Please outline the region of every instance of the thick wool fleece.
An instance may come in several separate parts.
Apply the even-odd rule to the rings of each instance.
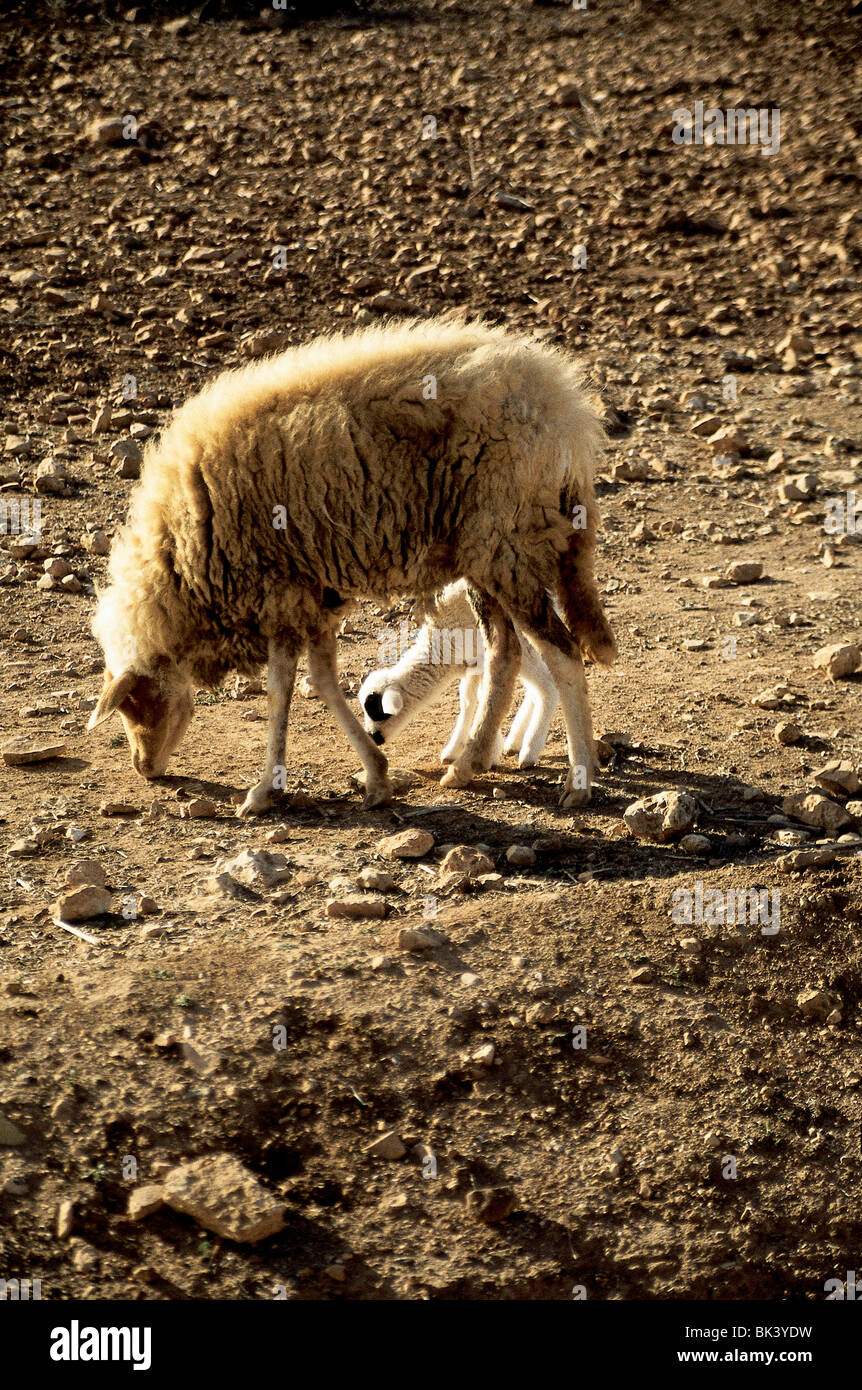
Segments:
[[[129,515],[111,554],[109,589],[101,596],[93,626],[110,670],[149,670],[160,657],[172,656],[202,685],[215,685],[229,669],[250,670],[266,660],[270,636],[298,649],[342,603],[363,595],[428,595],[461,576],[517,614],[537,587],[559,589],[562,557],[568,554],[573,594],[584,584],[586,610],[592,597],[591,554],[596,521],[592,476],[604,431],[573,363],[557,350],[478,322],[428,320],[324,337],[251,366],[222,374],[179,410],[158,442],[148,449]],[[573,537],[570,506],[586,508],[587,527]],[[572,632],[578,625],[578,604],[563,606]]]

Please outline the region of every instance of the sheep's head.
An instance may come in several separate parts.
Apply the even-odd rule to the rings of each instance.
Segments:
[[[409,720],[411,711],[403,689],[389,671],[383,669],[371,673],[362,684],[357,697],[362,708],[365,728],[376,744],[381,745],[392,740]]]
[[[191,682],[172,661],[163,660],[149,673],[141,673],[130,666],[114,677],[106,669],[103,689],[87,726],[90,731],[118,711],[123,721],[135,770],[147,779],[163,776],[170,757],[181,741],[194,711],[194,700]]]

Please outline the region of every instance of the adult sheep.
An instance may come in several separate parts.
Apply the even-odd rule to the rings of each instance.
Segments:
[[[571,756],[565,804],[580,803],[594,762],[579,643],[600,660],[611,660],[615,646],[593,582],[592,561],[596,514],[591,473],[604,433],[574,365],[558,351],[477,321],[431,319],[325,337],[216,379],[183,406],[146,456],[128,519],[111,553],[110,586],[100,597],[92,628],[106,655],[105,684],[88,727],[120,711],[137,771],[147,778],[162,775],[192,716],[194,685],[215,687],[231,669],[250,674],[267,660],[270,713],[266,769],[238,813],[261,813],[283,786],[287,718],[298,656],[308,648],[310,676],[366,767],[366,805],[389,799],[386,758],[353,716],[337,684],[334,634],[350,603],[360,596],[430,595],[460,577],[472,585],[490,641],[489,670],[473,735],[443,780],[460,786],[492,761],[495,737],[511,701],[519,663],[514,619],[537,644],[561,696]],[[579,507],[577,529],[567,513]],[[553,611],[552,593],[566,622]]]

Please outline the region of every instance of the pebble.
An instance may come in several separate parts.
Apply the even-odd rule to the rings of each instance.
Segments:
[[[218,805],[208,797],[196,797],[181,806],[180,812],[181,818],[204,819],[214,818],[218,812]]]
[[[69,867],[66,874],[65,883],[66,888],[72,888],[78,885],[93,885],[105,888],[106,882],[106,871],[98,861],[91,859],[80,859],[74,861]]]
[[[163,1188],[156,1184],[149,1184],[135,1188],[130,1194],[127,1207],[127,1216],[134,1221],[141,1220],[152,1214],[164,1206],[165,1202]]]
[[[388,906],[385,899],[379,896],[364,894],[355,894],[340,898],[329,899],[326,903],[325,910],[326,916],[332,918],[383,918],[387,915]]]
[[[362,868],[356,878],[357,884],[364,889],[373,890],[383,893],[391,891],[396,888],[396,882],[392,875],[384,870],[370,865]]]
[[[791,721],[781,721],[774,727],[773,736],[778,745],[791,746],[799,743],[804,736],[802,728],[797,724]]]
[[[797,1005],[804,1018],[823,1022],[836,1006],[836,999],[825,991],[808,987],[800,992],[796,1000]]]
[[[420,952],[433,949],[443,944],[446,939],[443,935],[427,927],[415,928],[407,928],[399,930],[397,941],[399,949],[412,952]]]
[[[759,581],[764,576],[764,567],[762,563],[756,562],[739,562],[729,566],[726,572],[726,576],[733,584],[744,585]]]
[[[407,1152],[407,1148],[396,1131],[390,1131],[380,1136],[366,1146],[365,1152],[370,1156],[395,1161],[404,1157]]]
[[[117,466],[114,471],[120,478],[136,479],[140,477],[140,469],[142,461],[142,453],[140,447],[136,441],[130,438],[124,438],[114,442],[110,448],[110,453],[117,462]]]
[[[0,1114],[0,1146],[18,1146],[26,1143],[26,1136],[17,1126]]]
[[[534,866],[537,860],[537,856],[535,850],[527,846],[515,844],[510,846],[506,852],[506,859],[509,864],[521,868]]]
[[[128,803],[107,801],[100,804],[99,810],[99,814],[105,817],[126,816],[134,816],[139,814],[139,807]]]
[[[679,840],[679,847],[684,853],[692,855],[705,855],[710,853],[712,849],[712,842],[705,836],[697,834],[686,834]]]
[[[56,1234],[59,1239],[67,1239],[71,1234],[74,1224],[74,1203],[70,1200],[64,1200],[59,1203],[56,1220]]]
[[[496,1224],[505,1220],[515,1208],[515,1194],[510,1188],[498,1186],[494,1187],[474,1188],[468,1192],[466,1200],[467,1211],[473,1218],[486,1224]]]
[[[378,845],[378,853],[388,859],[415,859],[423,857],[434,847],[434,836],[429,832],[417,829],[408,829],[382,839]]]

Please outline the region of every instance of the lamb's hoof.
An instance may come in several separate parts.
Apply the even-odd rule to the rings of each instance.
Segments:
[[[573,787],[575,788],[566,787],[560,799],[560,806],[566,809],[572,809],[584,806],[588,804],[591,798],[591,792],[589,788]]]
[[[388,805],[392,800],[394,789],[390,781],[386,778],[383,782],[377,783],[368,788],[363,799],[363,809],[369,810],[378,807]]]
[[[520,754],[518,761],[518,765],[520,769],[528,769],[534,767],[538,762],[539,755],[529,750]]]
[[[274,797],[268,789],[262,789],[255,787],[250,790],[245,799],[237,809],[236,814],[237,818],[245,818],[264,814],[274,807]]]

